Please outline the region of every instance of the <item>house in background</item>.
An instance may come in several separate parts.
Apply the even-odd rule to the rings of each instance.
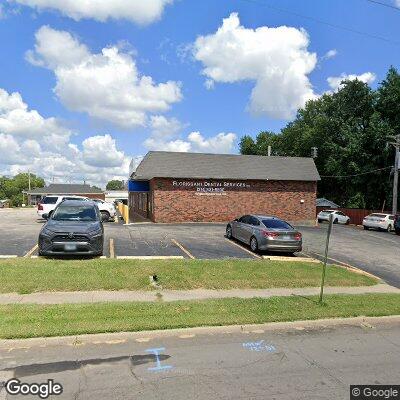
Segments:
[[[101,189],[91,186],[87,184],[49,184],[51,185],[41,188],[36,188],[29,191],[22,192],[28,196],[28,205],[36,205],[40,200],[46,196],[51,195],[73,195],[82,196],[90,198],[96,198],[104,200],[105,198],[105,193]]]
[[[318,211],[321,211],[317,208],[326,209],[328,208],[335,209],[339,208],[339,205],[338,205],[332,201],[328,200],[324,198],[317,198],[316,201],[316,206]]]

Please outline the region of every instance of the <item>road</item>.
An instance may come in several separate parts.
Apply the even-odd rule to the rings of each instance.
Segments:
[[[16,377],[25,383],[41,383],[51,378],[63,385],[64,392],[61,396],[52,398],[83,400],[169,399],[173,400],[260,399],[298,400],[303,399],[349,399],[349,384],[399,384],[400,358],[400,320],[396,322],[374,322],[354,325],[286,328],[278,330],[258,329],[248,332],[227,333],[211,331],[207,333],[187,334],[178,333],[171,337],[158,337],[151,334],[111,335],[99,339],[95,336],[87,341],[69,339],[69,343],[64,343],[60,340],[24,342],[20,345],[0,343],[0,381]],[[3,388],[0,399],[28,399],[33,397],[7,396]],[[159,354],[157,363],[155,352]]]
[[[383,279],[386,283],[400,288],[400,236],[391,233],[376,231],[366,231],[352,226],[334,225],[330,242],[329,252],[329,256],[335,259],[352,265],[375,275]],[[324,254],[325,241],[327,232],[327,224],[320,224],[318,228],[312,227],[301,227],[300,229],[303,235],[304,251],[311,254],[315,253]]]

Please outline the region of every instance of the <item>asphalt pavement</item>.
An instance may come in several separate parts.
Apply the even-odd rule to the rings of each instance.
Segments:
[[[225,332],[221,329],[206,329],[200,334],[193,330],[170,333],[165,337],[149,333],[102,335],[83,340],[71,338],[68,343],[60,339],[11,342],[0,342],[0,382],[16,377],[23,383],[41,383],[51,379],[63,386],[63,395],[51,398],[82,400],[137,399],[189,400],[274,399],[284,400],[319,399],[348,399],[350,384],[399,384],[400,358],[400,321],[396,322],[361,322],[336,326],[329,323],[320,323],[313,327],[296,323],[293,327],[270,330],[260,327]],[[22,396],[8,396],[4,389],[0,393],[0,399],[33,399],[38,397]]]
[[[358,227],[339,225],[334,225],[332,232],[329,249],[329,256],[335,260],[346,263],[378,276],[390,285],[400,288],[400,237],[392,233],[377,231],[366,231]],[[328,224],[320,224],[319,227],[301,227],[300,229],[303,235],[304,251],[312,255],[319,254],[324,255]]]

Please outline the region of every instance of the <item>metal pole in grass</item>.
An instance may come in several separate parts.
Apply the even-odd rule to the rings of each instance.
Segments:
[[[324,259],[322,275],[321,286],[319,299],[319,303],[322,303],[324,286],[325,280],[326,268],[328,256],[329,244],[332,229],[333,223],[333,217],[332,212],[329,217],[329,224],[327,234]]]

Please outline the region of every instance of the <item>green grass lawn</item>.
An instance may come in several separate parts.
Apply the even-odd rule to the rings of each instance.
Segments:
[[[195,301],[187,301],[168,303],[103,303],[72,305],[0,305],[0,339],[54,336],[61,336],[91,333],[131,331],[166,329],[200,326],[209,326],[262,323],[276,321],[310,320],[324,318],[366,316],[400,315],[400,294],[368,294],[366,295],[326,295],[324,305],[317,304],[317,296],[307,298],[298,296],[284,297],[241,299],[234,298],[230,299]]]
[[[149,283],[149,276],[156,274],[163,288],[180,290],[202,288],[211,289],[252,288],[305,287],[320,286],[322,264],[302,262],[290,262],[259,260],[122,260],[110,259],[64,260],[20,259],[0,260],[0,293],[27,293],[47,291],[132,290],[155,290]],[[350,272],[337,266],[329,266],[327,270],[326,286],[363,286],[376,284],[377,280],[366,276]]]

